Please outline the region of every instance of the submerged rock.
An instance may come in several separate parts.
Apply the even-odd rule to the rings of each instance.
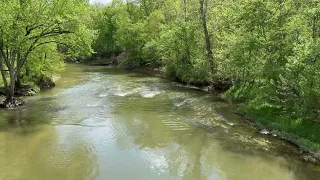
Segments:
[[[275,130],[274,129],[271,133],[271,134],[273,137],[277,137],[278,136],[278,132]]]
[[[265,135],[269,135],[271,133],[266,129],[262,129],[260,132],[260,134]]]

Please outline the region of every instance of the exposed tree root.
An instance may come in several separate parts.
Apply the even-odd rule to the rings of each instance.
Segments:
[[[25,104],[25,101],[20,100],[16,99],[13,99],[9,100],[4,100],[0,102],[0,108],[12,108],[21,106]]]

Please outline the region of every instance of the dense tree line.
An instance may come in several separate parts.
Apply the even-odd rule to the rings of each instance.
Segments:
[[[107,57],[115,56],[122,52],[126,52],[126,59],[120,62],[121,67],[132,68],[146,66],[163,69],[170,76],[175,78],[184,83],[197,84],[212,84],[221,79],[231,81],[233,86],[226,92],[232,99],[242,102],[246,102],[250,107],[296,118],[305,118],[318,121],[320,116],[320,3],[316,0],[198,0],[128,0],[124,1],[115,0],[109,5],[105,6],[97,5],[93,8],[94,14],[94,28],[97,32],[97,37],[94,42],[93,46],[98,56]]]

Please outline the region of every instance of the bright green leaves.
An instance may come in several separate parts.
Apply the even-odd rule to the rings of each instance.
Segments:
[[[35,82],[40,78],[43,76],[47,77],[51,77],[51,76],[64,70],[64,63],[62,54],[58,53],[57,49],[57,45],[51,44],[49,45],[43,46],[39,48],[30,54],[29,59],[22,70],[25,75],[23,80],[27,82]]]
[[[319,108],[320,64],[319,60],[320,16],[320,6],[318,1],[296,0],[272,0],[268,1],[260,0],[210,0],[202,7],[206,16],[203,18],[198,0],[164,0],[158,1],[150,0],[114,1],[112,5],[103,7],[96,12],[99,21],[95,21],[95,28],[98,33],[94,45],[96,51],[109,57],[116,56],[121,52],[126,52],[127,58],[120,63],[128,67],[137,67],[141,66],[162,67],[171,76],[185,83],[202,84],[214,83],[217,79],[231,79],[234,85],[229,94],[234,98],[244,100],[254,107],[266,107],[291,116],[307,116],[311,119],[320,116]],[[208,45],[211,41],[214,61],[218,66],[217,72],[212,73],[208,59]],[[204,33],[204,19],[206,20],[208,34]]]
[[[317,37],[318,29],[317,12],[319,3],[311,2],[302,2],[286,0],[284,1],[264,1],[256,0],[254,1],[245,1],[239,5],[234,4],[234,8],[240,13],[230,18],[238,19],[238,23],[234,24],[237,30],[230,35],[229,47],[232,49],[230,55],[231,59],[229,67],[235,68],[234,75],[239,80],[237,85],[233,88],[232,93],[239,97],[247,96],[244,99],[255,107],[266,106],[273,109],[290,116],[306,117],[311,119],[319,117],[319,85],[320,85],[318,76],[319,70],[319,47]],[[248,91],[252,94],[247,97]],[[250,86],[245,82],[249,82]]]
[[[11,97],[14,93],[15,83],[19,84],[22,77],[39,75],[51,76],[54,72],[62,70],[62,60],[66,58],[76,58],[80,56],[88,56],[92,51],[91,47],[93,36],[93,32],[88,26],[91,19],[89,15],[90,11],[90,7],[87,0],[56,0],[52,1],[40,0],[15,0],[11,1],[1,1],[0,6],[2,17],[0,20],[0,49],[3,59],[1,69],[8,69],[10,73],[10,87]],[[30,77],[25,79],[31,79]]]

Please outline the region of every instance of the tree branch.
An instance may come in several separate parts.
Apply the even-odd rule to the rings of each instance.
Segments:
[[[5,63],[8,68],[10,65],[10,63],[8,59],[8,48],[6,48],[7,52],[6,54],[4,51],[3,40],[1,36],[0,52]]]
[[[26,37],[23,41],[23,42],[27,42],[26,41],[38,38],[40,37],[38,36],[42,36],[53,33],[57,33],[62,31],[60,25],[62,25],[62,23],[60,22],[55,22],[57,23],[52,23],[48,25],[49,26],[42,30],[42,32],[38,35],[36,35],[31,37]],[[27,36],[32,33],[31,32],[31,31],[45,26],[45,24],[41,24],[37,26],[30,29],[28,33],[27,26],[26,29],[27,32],[26,36]],[[60,34],[62,33],[58,33]]]
[[[40,34],[41,35],[31,37],[27,39],[29,40],[41,38],[45,38],[49,37],[58,36],[64,34],[70,34],[74,32],[70,31],[66,31],[68,30],[62,31],[58,31],[52,30],[52,31]]]
[[[33,30],[43,27],[45,24],[38,24],[40,25],[32,26],[27,26],[26,29],[26,35],[24,36],[27,36],[32,33]]]

